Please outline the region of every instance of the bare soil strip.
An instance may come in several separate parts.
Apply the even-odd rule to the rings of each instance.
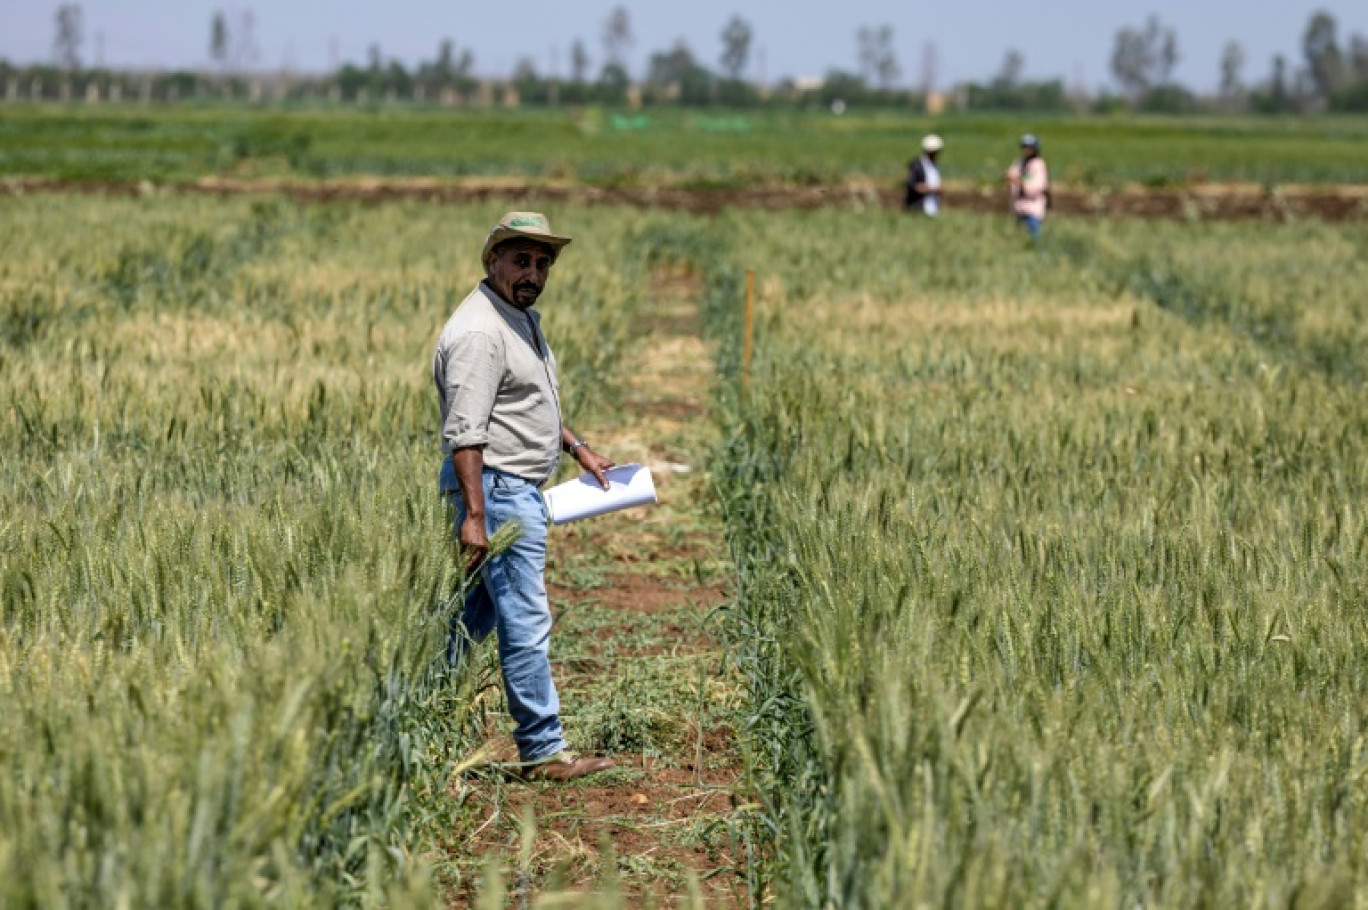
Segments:
[[[638,461],[651,466],[662,502],[654,509],[634,510],[552,530],[548,580],[557,623],[551,651],[568,735],[580,749],[614,753],[621,766],[605,775],[566,785],[518,783],[491,766],[458,781],[454,796],[473,811],[474,837],[450,846],[454,863],[468,874],[451,899],[453,907],[473,906],[481,869],[493,858],[504,870],[506,886],[518,900],[571,907],[614,879],[624,907],[687,905],[691,892],[710,908],[745,905],[743,869],[728,825],[739,809],[741,765],[730,720],[737,696],[709,615],[728,599],[729,573],[717,516],[710,512],[705,460],[714,443],[707,407],[712,377],[711,358],[699,335],[695,279],[679,274],[665,276],[627,368],[629,390],[618,412],[598,425],[579,428],[598,450],[621,462]],[[497,691],[491,691],[488,738],[505,757],[514,753]]]
[[[738,186],[649,185],[589,186],[570,181],[511,178],[438,179],[369,177],[322,179],[204,177],[194,182],[155,185],[145,182],[80,182],[15,177],[0,179],[0,194],[51,193],[85,193],[134,196],[165,192],[219,196],[276,193],[304,202],[353,201],[373,203],[407,200],[440,203],[463,203],[526,198],[548,203],[624,205],[711,214],[727,209],[798,210],[856,206],[892,209],[901,206],[901,190],[893,180],[887,183],[855,179],[823,185],[761,184]],[[1368,184],[1335,186],[1295,185],[1265,187],[1255,184],[1205,183],[1179,187],[1146,187],[1096,188],[1056,185],[1051,194],[1054,213],[1079,216],[1199,220],[1285,220],[1311,218],[1334,222],[1368,220]],[[994,213],[1008,210],[1003,188],[950,181],[945,188],[945,206],[950,210]]]

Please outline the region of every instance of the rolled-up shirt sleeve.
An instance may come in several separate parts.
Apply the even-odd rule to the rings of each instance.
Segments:
[[[444,444],[450,449],[485,446],[489,440],[489,425],[504,367],[504,353],[498,340],[481,332],[464,332],[453,338],[446,353],[443,382],[448,407],[442,430]]]

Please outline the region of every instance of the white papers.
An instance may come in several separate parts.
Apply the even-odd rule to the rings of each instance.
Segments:
[[[561,524],[605,514],[622,509],[655,503],[658,499],[649,469],[642,465],[633,463],[613,467],[605,472],[611,487],[605,491],[592,474],[586,474],[576,479],[553,487],[543,494],[554,524]]]

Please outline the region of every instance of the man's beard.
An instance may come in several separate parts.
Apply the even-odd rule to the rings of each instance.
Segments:
[[[534,303],[539,296],[542,290],[540,285],[530,282],[521,282],[513,286],[513,295],[516,302],[530,304]]]

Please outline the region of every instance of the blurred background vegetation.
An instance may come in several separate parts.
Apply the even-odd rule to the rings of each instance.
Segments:
[[[1119,28],[1113,35],[1109,66],[1114,88],[1091,91],[1060,79],[1026,80],[1024,53],[1009,46],[995,74],[944,88],[939,83],[940,58],[934,42],[924,45],[914,80],[904,79],[904,62],[898,58],[893,24],[862,25],[854,31],[855,67],[829,69],[822,77],[786,77],[774,83],[755,77],[755,28],[738,14],[721,26],[716,67],[682,40],[648,53],[643,73],[631,74],[626,59],[637,38],[627,7],[616,6],[601,25],[601,57],[595,61],[582,38],[573,39],[568,52],[568,74],[540,72],[532,56],[523,56],[508,75],[497,79],[480,74],[474,48],[459,48],[451,38],[440,38],[430,59],[407,65],[371,43],[364,61],[338,61],[323,73],[272,72],[261,67],[255,17],[250,7],[216,10],[207,24],[208,68],[164,71],[130,71],[104,67],[98,46],[96,66],[86,66],[88,47],[83,7],[68,3],[55,8],[51,62],[19,66],[0,60],[0,81],[6,100],[132,100],[173,102],[193,99],[407,103],[479,107],[570,104],[803,109],[851,106],[916,109],[936,113],[946,109],[1094,113],[1227,113],[1247,111],[1269,114],[1368,110],[1368,37],[1357,33],[1342,37],[1336,17],[1323,9],[1311,13],[1300,36],[1301,61],[1276,54],[1263,75],[1250,77],[1246,52],[1237,40],[1226,42],[1219,59],[1219,86],[1203,94],[1176,81],[1175,68],[1183,53],[1179,34],[1156,16]]]
[[[947,176],[994,184],[1012,158],[1024,124],[1040,134],[1056,181],[1100,187],[1136,182],[1156,186],[1220,180],[1256,183],[1353,183],[1363,180],[1362,150],[1368,139],[1368,118],[1318,116],[1297,119],[1040,115],[950,114],[934,117],[909,112],[875,111],[833,117],[829,113],[769,110],[721,115],[669,107],[629,115],[606,109],[441,110],[416,106],[329,107],[303,104],[264,108],[209,102],[170,107],[14,105],[0,122],[0,173],[65,180],[179,182],[214,174],[246,177],[431,176],[442,178],[516,176],[608,185],[688,184],[732,186],[767,182],[822,184],[858,177],[897,183],[926,130],[937,130],[948,140],[942,164]]]

